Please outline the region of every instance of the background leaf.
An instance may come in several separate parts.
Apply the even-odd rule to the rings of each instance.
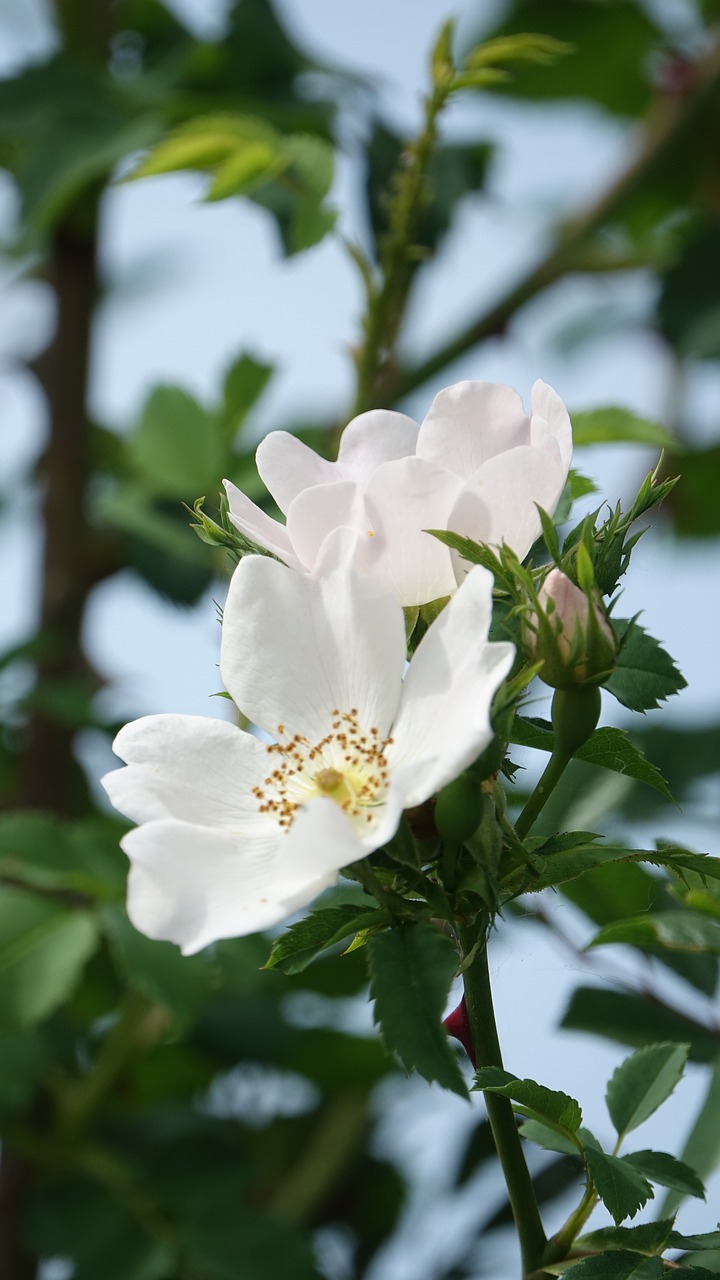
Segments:
[[[572,412],[571,416],[575,446],[614,442],[629,442],[653,446],[673,452],[678,450],[678,442],[668,431],[659,424],[638,415],[626,408],[613,406],[589,411]]]
[[[688,1046],[670,1043],[648,1046],[629,1057],[616,1069],[608,1083],[606,1097],[607,1106],[614,1125],[620,1136],[639,1126],[670,1096],[682,1076],[688,1053]]]
[[[0,892],[0,1028],[5,1029],[26,1027],[40,1020],[69,997],[98,941],[97,927],[91,912],[66,907],[60,902],[18,889],[2,888]]]

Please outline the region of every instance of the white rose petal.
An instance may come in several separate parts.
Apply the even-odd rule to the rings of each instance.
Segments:
[[[421,605],[451,593],[468,570],[459,558],[425,531],[436,527],[497,546],[506,543],[523,559],[541,530],[535,504],[553,514],[567,478],[572,449],[570,420],[562,401],[548,385],[538,380],[533,386],[529,416],[516,390],[498,383],[463,381],[439,392],[420,428],[403,414],[377,408],[353,419],[343,431],[337,462],[328,462],[287,432],[273,432],[260,444],[257,455],[259,471],[286,519],[286,525],[273,520],[227,481],[230,518],[244,535],[303,573],[313,570],[327,538],[338,528],[353,529],[361,536],[356,568],[383,581],[403,606]]]
[[[396,598],[379,582],[354,570],[356,536],[344,529],[326,540],[313,573],[304,575],[265,557],[244,558],[233,576],[224,616],[221,670],[239,707],[277,740],[269,745],[227,723],[185,716],[149,716],[121,729],[114,747],[127,766],[102,779],[115,805],[140,825],[122,840],[131,862],[127,910],[136,926],[151,937],[173,940],[190,954],[218,939],[267,929],[312,900],[342,869],[386,843],[395,832],[403,809],[422,802],[474,760],[493,738],[488,715],[493,694],[513,662],[513,645],[487,641],[493,579],[481,568],[474,569],[420,645],[403,680],[405,664],[404,616]]]

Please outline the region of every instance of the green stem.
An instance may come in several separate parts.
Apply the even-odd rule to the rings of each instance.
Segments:
[[[529,832],[572,758],[567,753],[555,750],[552,754],[540,779],[515,824],[515,833],[522,840]]]
[[[569,1216],[565,1223],[548,1243],[544,1258],[545,1266],[562,1261],[570,1257],[576,1239],[586,1223],[599,1200],[599,1196],[588,1176],[588,1183],[579,1205]],[[611,1154],[618,1155],[624,1134],[620,1134]]]
[[[551,1239],[548,1243],[544,1259],[545,1265],[550,1265],[555,1262],[563,1261],[569,1256],[575,1240],[587,1221],[596,1205],[599,1197],[592,1185],[588,1185],[581,1201],[577,1208],[572,1212],[563,1226]]]
[[[532,1181],[524,1156],[510,1100],[488,1092],[485,1096],[487,1113],[504,1176],[521,1249],[523,1276],[527,1276],[541,1266],[547,1244]],[[465,998],[468,1019],[478,1066],[496,1066],[502,1069],[503,1064],[494,1012],[486,946],[477,949],[464,974]],[[459,938],[463,957],[470,957],[477,940],[470,929],[459,930]]]
[[[552,721],[554,733],[554,745],[551,757],[535,789],[515,824],[516,833],[521,840],[527,835],[556,785],[576,752],[588,741],[597,726],[601,709],[601,696],[599,687],[587,685],[580,685],[555,691],[552,704]]]

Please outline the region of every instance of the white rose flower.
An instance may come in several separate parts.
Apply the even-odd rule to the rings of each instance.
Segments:
[[[232,578],[224,618],[220,668],[228,691],[251,721],[276,740],[270,745],[224,721],[181,715],[152,715],[123,727],[113,747],[128,766],[107,774],[102,781],[114,805],[138,825],[121,842],[131,862],[127,910],[136,927],[151,937],[176,941],[188,955],[221,938],[247,934],[272,926],[297,910],[335,881],[338,871],[390,840],[404,810],[421,803],[469,765],[493,738],[488,714],[494,693],[513,662],[513,645],[487,641],[491,612],[492,575],[476,567],[423,639],[406,671],[404,617],[396,598],[377,580],[358,574],[352,566],[357,537],[341,530],[326,541],[314,570],[305,576],[268,557],[245,557]]]
[[[505,542],[523,559],[541,530],[536,504],[553,513],[568,475],[572,449],[570,420],[564,405],[552,388],[538,380],[532,390],[531,414],[527,416],[517,392],[500,384],[463,381],[438,393],[421,427],[402,414],[374,409],[351,421],[343,432],[337,462],[330,463],[287,432],[271,432],[257,449],[257,464],[262,478],[286,519],[285,525],[270,518],[229,481],[225,481],[233,524],[247,537],[299,571],[311,571],[327,536],[339,526],[354,529],[361,538],[356,568],[385,582],[404,606],[419,605],[453,594],[468,565],[424,530],[439,527],[495,546]]]

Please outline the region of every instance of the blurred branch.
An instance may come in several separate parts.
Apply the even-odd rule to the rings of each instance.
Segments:
[[[93,579],[93,537],[85,518],[85,492],[88,470],[88,427],[85,408],[91,323],[97,292],[95,217],[97,201],[95,197],[86,199],[82,212],[56,229],[53,236],[48,271],[57,298],[57,324],[55,338],[38,366],[50,413],[50,438],[41,464],[45,487],[43,507],[45,545],[40,610],[40,627],[50,642],[37,664],[37,681],[57,681],[85,674],[80,635],[86,598]],[[59,813],[74,814],[83,805],[77,768],[72,752],[73,726],[62,724],[39,708],[32,715],[28,729],[28,745],[13,802],[21,807],[48,809]]]
[[[424,254],[413,242],[418,216],[428,200],[427,171],[436,144],[438,116],[445,106],[450,92],[450,85],[436,85],[425,101],[425,121],[421,133],[403,151],[393,178],[388,203],[388,230],[381,243],[380,264],[382,284],[378,287],[373,286],[369,270],[366,275],[368,286],[368,307],[364,322],[364,341],[357,354],[358,383],[352,417],[388,402],[387,380],[392,378],[395,359],[395,345],[405,314],[410,289],[418,266]]]
[[[71,1081],[59,1094],[59,1129],[61,1140],[73,1144],[87,1127],[95,1112],[115,1083],[133,1060],[147,1053],[168,1030],[172,1022],[172,1015],[166,1006],[150,1001],[137,992],[129,991],[125,996],[116,1021],[107,1034],[97,1057],[86,1075],[78,1081]]]
[[[485,339],[503,334],[510,320],[522,306],[549,285],[569,273],[598,270],[597,248],[584,242],[613,216],[629,196],[646,181],[652,169],[666,158],[671,150],[694,136],[707,109],[717,96],[720,85],[720,40],[696,66],[696,89],[686,97],[664,97],[655,103],[645,123],[644,140],[637,155],[630,165],[595,203],[561,227],[554,245],[544,259],[490,308],[443,344],[431,356],[415,365],[386,371],[387,403],[397,402]],[[632,262],[623,254],[614,265],[611,259],[603,261],[600,269],[604,271],[646,265],[641,259]]]
[[[0,1275],[5,1280],[35,1280],[37,1264],[37,1259],[28,1252],[23,1238],[22,1225],[22,1216],[25,1204],[35,1182],[36,1168],[34,1162],[11,1150],[3,1149],[0,1171]]]
[[[280,1216],[293,1223],[307,1223],[327,1195],[332,1191],[348,1161],[366,1135],[369,1121],[367,1097],[344,1094],[329,1104],[319,1118],[297,1163],[289,1172],[272,1199],[272,1208]]]

